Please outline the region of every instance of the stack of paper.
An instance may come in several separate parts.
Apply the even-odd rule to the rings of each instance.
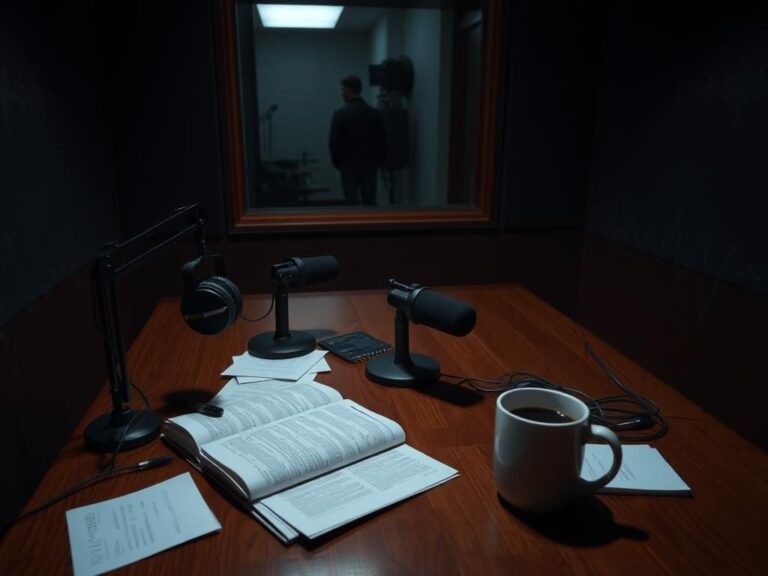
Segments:
[[[272,380],[296,382],[302,380],[311,381],[317,373],[330,371],[330,367],[324,357],[328,351],[322,350],[316,350],[306,355],[287,359],[266,359],[255,357],[246,352],[239,356],[232,357],[233,362],[221,375],[234,377],[237,384],[247,384]]]

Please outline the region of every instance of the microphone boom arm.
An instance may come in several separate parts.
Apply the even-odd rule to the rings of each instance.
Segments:
[[[86,444],[97,451],[108,452],[131,449],[149,442],[159,434],[162,422],[157,414],[148,410],[132,410],[128,405],[131,399],[129,379],[120,319],[117,294],[117,281],[122,275],[176,240],[191,233],[195,234],[198,251],[202,255],[207,254],[207,246],[203,233],[205,221],[205,211],[200,205],[195,204],[177,209],[172,215],[124,242],[108,244],[96,257],[92,271],[92,287],[95,300],[99,328],[103,336],[109,383],[110,395],[113,406],[112,412],[100,416],[90,422],[85,431]],[[121,257],[125,250],[163,228],[174,225],[185,218],[190,222],[186,227],[152,246],[130,260],[124,261]]]

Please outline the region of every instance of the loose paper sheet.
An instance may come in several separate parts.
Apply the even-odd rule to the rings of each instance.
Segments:
[[[221,376],[230,376],[243,377],[248,376],[287,380],[297,380],[311,370],[325,355],[327,351],[316,350],[306,355],[287,359],[266,359],[255,357],[246,352],[242,355],[233,357],[233,364],[223,371]]]
[[[188,472],[166,481],[127,495],[67,511],[66,515],[75,576],[89,576],[103,573],[129,564],[208,533],[220,530],[221,526],[205,502]]]
[[[299,379],[299,381],[306,379],[306,378],[313,379],[316,374],[326,372],[330,372],[331,368],[328,362],[325,358],[321,358],[318,362],[309,369],[306,374]],[[236,376],[236,380],[238,384],[242,384],[257,383],[267,381],[274,381],[273,378],[246,376]],[[285,382],[285,380],[277,380],[280,381]]]
[[[623,455],[621,468],[613,480],[600,491],[607,493],[634,493],[664,495],[689,494],[691,489],[680,477],[655,448],[648,445],[634,445],[626,444],[621,447]],[[613,457],[609,446],[601,444],[586,444],[581,477],[590,480],[596,479],[610,469]]]

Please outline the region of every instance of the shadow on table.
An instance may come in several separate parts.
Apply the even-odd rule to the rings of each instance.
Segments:
[[[155,409],[157,413],[166,418],[189,413],[195,411],[196,404],[204,404],[210,401],[214,397],[216,393],[209,390],[199,389],[186,389],[172,392],[163,396],[164,403]]]
[[[480,402],[485,398],[482,394],[468,388],[463,388],[451,383],[439,381],[428,385],[416,386],[412,388],[417,391],[443,401],[459,406],[470,406]]]
[[[595,547],[604,545],[621,538],[643,541],[648,539],[648,533],[634,526],[616,524],[610,508],[593,496],[578,500],[564,510],[546,514],[527,512],[516,508],[497,495],[498,499],[502,506],[519,520],[540,534],[558,543],[579,547]]]

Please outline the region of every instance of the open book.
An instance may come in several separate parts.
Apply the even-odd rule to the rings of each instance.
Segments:
[[[249,512],[284,542],[290,542],[302,535],[312,538],[453,478],[457,471],[405,445],[405,433],[397,423],[342,397],[336,390],[313,381],[300,381],[296,383],[270,382],[242,385],[230,383],[210,402],[224,408],[223,417],[215,418],[196,413],[171,418],[165,422],[164,438],[217,484],[248,505]]]

